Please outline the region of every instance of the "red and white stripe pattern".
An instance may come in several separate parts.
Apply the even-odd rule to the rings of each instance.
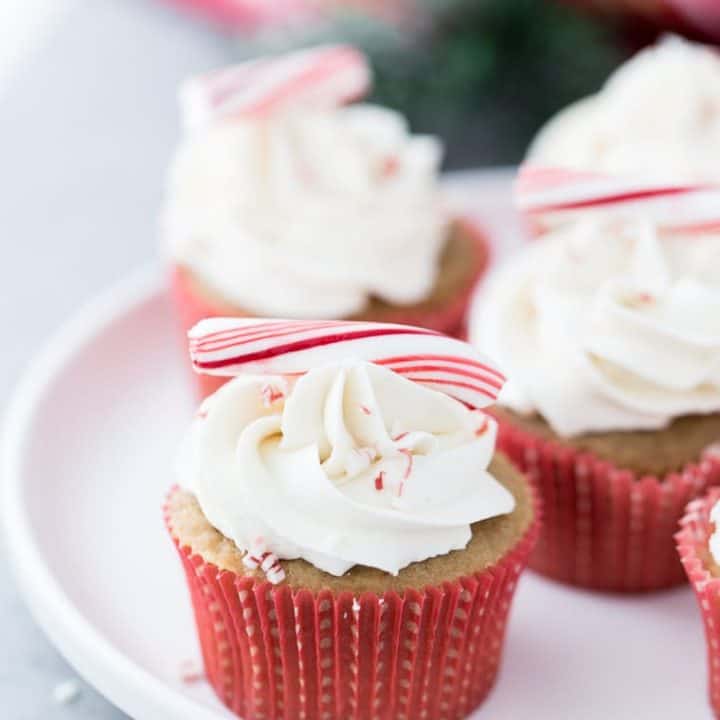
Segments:
[[[363,97],[368,91],[371,80],[371,72],[365,56],[358,49],[345,45],[316,47],[278,56],[260,58],[188,79],[181,88],[180,95],[181,110],[186,127],[191,130],[210,124],[214,121],[248,117],[261,117],[291,106],[335,107]]]
[[[565,169],[525,165],[520,167],[515,186],[515,205],[537,225],[546,229],[572,218],[579,213],[592,211],[624,216],[641,213],[663,229],[672,231],[705,232],[720,229],[720,185],[709,183],[689,183],[632,175],[613,175]]]
[[[243,563],[248,569],[253,570],[260,568],[264,573],[268,581],[272,584],[278,584],[285,579],[285,572],[281,565],[277,556],[273,553],[268,551],[263,540],[259,538],[255,541],[253,545],[243,558]]]
[[[352,359],[375,363],[394,371],[413,381],[444,393],[473,408],[482,408],[494,402],[505,381],[503,374],[488,360],[469,344],[426,329],[406,325],[343,321],[304,321],[239,318],[214,318],[202,321],[189,331],[190,354],[195,372],[209,375],[234,376],[242,373],[293,376],[301,375],[316,367]]]

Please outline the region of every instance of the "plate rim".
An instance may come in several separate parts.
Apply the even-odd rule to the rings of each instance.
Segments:
[[[33,618],[56,648],[83,678],[116,706],[137,720],[168,716],[182,720],[219,720],[219,712],[182,694],[150,672],[140,667],[103,635],[68,596],[54,575],[37,540],[25,502],[24,459],[38,411],[57,377],[100,332],[140,305],[162,294],[165,289],[164,277],[158,265],[154,263],[143,266],[87,302],[57,329],[21,375],[4,413],[0,442],[2,486],[2,503],[1,514],[8,559],[12,575]]]

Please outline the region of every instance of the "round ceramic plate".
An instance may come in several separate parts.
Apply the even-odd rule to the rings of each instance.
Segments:
[[[174,456],[193,411],[185,349],[175,329],[161,274],[154,271],[135,276],[94,303],[63,329],[29,371],[8,411],[4,452],[4,512],[11,554],[20,586],[38,622],[79,673],[136,720],[218,720],[230,717],[203,682],[189,684],[181,679],[183,664],[200,658],[180,566],[160,519],[163,495],[174,481]],[[625,597],[588,593],[557,585],[527,573],[518,587],[499,683],[477,718],[567,718],[628,720],[710,716],[705,699],[705,658],[701,622],[688,587],[649,596]],[[456,179],[450,187],[454,201],[469,207],[487,224],[497,248],[508,249],[518,228],[509,204],[509,175],[494,173]]]

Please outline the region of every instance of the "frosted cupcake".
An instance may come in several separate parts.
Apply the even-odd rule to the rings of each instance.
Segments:
[[[208,678],[225,705],[244,718],[348,718],[353,717],[462,718],[474,709],[490,690],[496,676],[511,597],[537,533],[538,511],[526,480],[495,448],[495,423],[478,408],[493,400],[503,376],[465,343],[414,327],[363,323],[309,323],[245,320],[204,321],[191,334],[191,352],[196,370],[238,375],[204,401],[194,423],[181,468],[182,487],[170,492],[165,517],[187,574]]]
[[[343,46],[317,48],[279,57],[261,59],[188,81],[181,94],[187,129],[170,171],[163,227],[172,260],[174,293],[186,330],[205,316],[260,316],[321,319],[359,319],[417,324],[452,334],[461,332],[469,295],[488,257],[483,237],[469,220],[450,216],[439,191],[440,142],[431,136],[410,135],[405,118],[391,110],[370,104],[345,104],[367,92],[371,75],[365,59],[357,50]]]
[[[715,48],[688,42],[676,36],[667,36],[655,45],[640,52],[612,74],[600,92],[569,106],[548,122],[531,145],[518,179],[517,196],[520,209],[527,213],[535,230],[542,231],[574,216],[580,211],[627,216],[641,211],[664,226],[719,225],[718,209],[720,201],[716,188],[720,178],[720,57]]]
[[[695,592],[705,628],[707,644],[709,692],[711,704],[716,717],[720,717],[720,488],[713,488],[702,498],[689,502],[686,513],[681,522],[681,528],[676,537],[678,550],[689,580]]]
[[[651,590],[683,581],[672,537],[686,502],[720,481],[719,465],[710,450],[720,437],[720,234],[660,234],[649,221],[622,222],[590,219],[555,230],[528,247],[492,276],[478,300],[470,337],[503,363],[511,379],[498,399],[499,447],[537,482],[545,507],[544,531],[530,566],[547,575],[572,584],[621,591]]]

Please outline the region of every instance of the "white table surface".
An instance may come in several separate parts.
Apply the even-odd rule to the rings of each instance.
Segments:
[[[0,356],[0,407],[4,406],[19,374],[56,325],[104,287],[156,256],[155,219],[161,196],[163,172],[178,135],[174,89],[184,74],[220,64],[231,54],[230,41],[168,7],[145,0],[44,0],[52,9],[51,22],[38,15],[10,16],[12,5],[41,6],[43,0],[4,0],[0,12],[0,62],[4,53],[13,63],[0,64],[0,319],[5,339]],[[80,680],[37,629],[16,592],[0,547],[0,716],[5,720],[114,720],[125,717]],[[69,679],[77,680],[82,692],[75,702],[62,706],[52,700],[54,685]]]

